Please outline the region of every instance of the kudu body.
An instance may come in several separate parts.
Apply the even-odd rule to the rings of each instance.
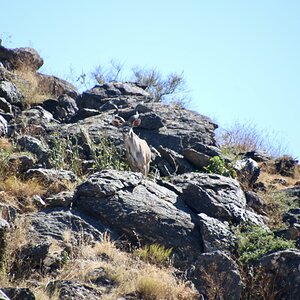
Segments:
[[[121,129],[126,150],[126,156],[130,167],[132,171],[137,172],[141,172],[144,176],[148,175],[150,167],[151,155],[151,151],[146,141],[140,138],[134,133],[133,128],[139,126],[141,122],[141,120],[138,113],[132,116],[126,121],[118,115],[118,108],[115,106],[117,109],[117,113],[114,117],[112,124],[116,127]]]

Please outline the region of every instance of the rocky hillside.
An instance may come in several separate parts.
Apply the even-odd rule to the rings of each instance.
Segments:
[[[242,153],[224,151],[215,140],[216,124],[206,117],[175,104],[155,103],[144,85],[131,82],[111,82],[95,86],[80,94],[73,85],[59,78],[42,74],[37,71],[44,61],[35,50],[30,48],[8,49],[0,45],[0,229],[0,299],[234,299],[300,299],[300,169],[297,161],[290,157],[272,158],[254,151]],[[150,145],[152,153],[151,171],[147,178],[130,170],[125,158],[125,149],[121,132],[111,123],[116,110],[119,106],[119,115],[126,120],[138,110],[142,123],[134,131]]]

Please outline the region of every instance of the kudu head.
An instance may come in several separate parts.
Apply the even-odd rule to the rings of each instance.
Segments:
[[[133,115],[126,121],[120,116],[119,115],[119,111],[117,106],[115,104],[116,112],[112,121],[112,125],[116,127],[121,129],[124,139],[126,139],[133,136],[134,133],[133,130],[134,127],[138,127],[141,123],[141,119],[139,118],[139,114],[136,110],[136,113]]]
[[[121,117],[119,116],[118,112],[118,108],[115,104],[116,112],[114,116],[112,123],[115,127],[120,128],[122,132],[126,150],[126,154],[129,165],[132,171],[136,171],[141,172],[146,177],[148,173],[150,168],[151,155],[151,151],[146,141],[140,138],[134,133],[133,128],[139,126],[141,123],[138,112],[133,115],[126,121]]]

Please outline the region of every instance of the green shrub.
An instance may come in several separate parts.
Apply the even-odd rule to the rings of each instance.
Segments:
[[[164,247],[158,244],[152,244],[150,245],[146,245],[134,251],[134,255],[138,256],[139,257],[144,261],[161,265],[167,264],[170,260],[170,256],[172,252],[172,248],[167,249]]]
[[[76,175],[81,176],[82,174],[82,164],[79,153],[79,149],[78,140],[76,136],[70,135],[65,136],[67,137],[62,137],[57,133],[55,133],[53,143],[51,149],[49,161],[54,168],[59,169],[69,170],[73,171]]]
[[[275,236],[273,232],[265,229],[258,226],[239,226],[234,229],[237,239],[237,251],[238,259],[243,265],[248,263],[254,260],[258,259],[268,252],[272,252],[291,248],[295,248],[295,242],[281,238]]]
[[[210,159],[210,163],[208,166],[204,167],[204,170],[208,173],[214,174],[218,174],[223,176],[235,178],[236,176],[236,172],[230,163],[226,163],[224,159],[222,157],[218,156],[215,156]]]

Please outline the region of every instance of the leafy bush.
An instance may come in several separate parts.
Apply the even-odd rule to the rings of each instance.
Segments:
[[[236,176],[236,172],[233,167],[230,163],[226,163],[224,159],[222,157],[218,156],[215,156],[210,159],[210,163],[208,166],[204,167],[204,169],[207,173],[214,174],[218,174],[223,176],[235,178]]]
[[[183,73],[179,74],[175,73],[169,73],[164,79],[160,72],[155,69],[144,69],[140,67],[133,69],[134,78],[133,80],[139,83],[143,84],[147,87],[146,89],[154,98],[154,102],[159,102],[165,100],[171,100],[167,98],[171,95],[177,98],[182,97],[185,90],[185,81],[183,75]],[[183,99],[179,100],[182,101]],[[175,100],[178,101],[178,99]]]
[[[170,256],[172,252],[172,248],[167,249],[164,247],[158,244],[150,244],[152,245],[147,245],[134,251],[134,254],[138,256],[144,261],[157,264],[167,264],[170,260]]]
[[[69,170],[73,171],[76,175],[81,176],[82,174],[82,164],[79,153],[79,149],[78,140],[76,136],[68,135],[65,137],[60,137],[58,133],[54,133],[54,138],[53,143],[51,149],[50,156],[49,160],[52,166],[57,169],[62,169]]]
[[[239,261],[243,264],[247,264],[252,261],[258,259],[268,252],[272,252],[291,248],[295,248],[295,242],[281,238],[275,236],[273,232],[265,229],[258,226],[251,226],[239,226],[235,228],[235,232],[237,237],[237,252]]]

